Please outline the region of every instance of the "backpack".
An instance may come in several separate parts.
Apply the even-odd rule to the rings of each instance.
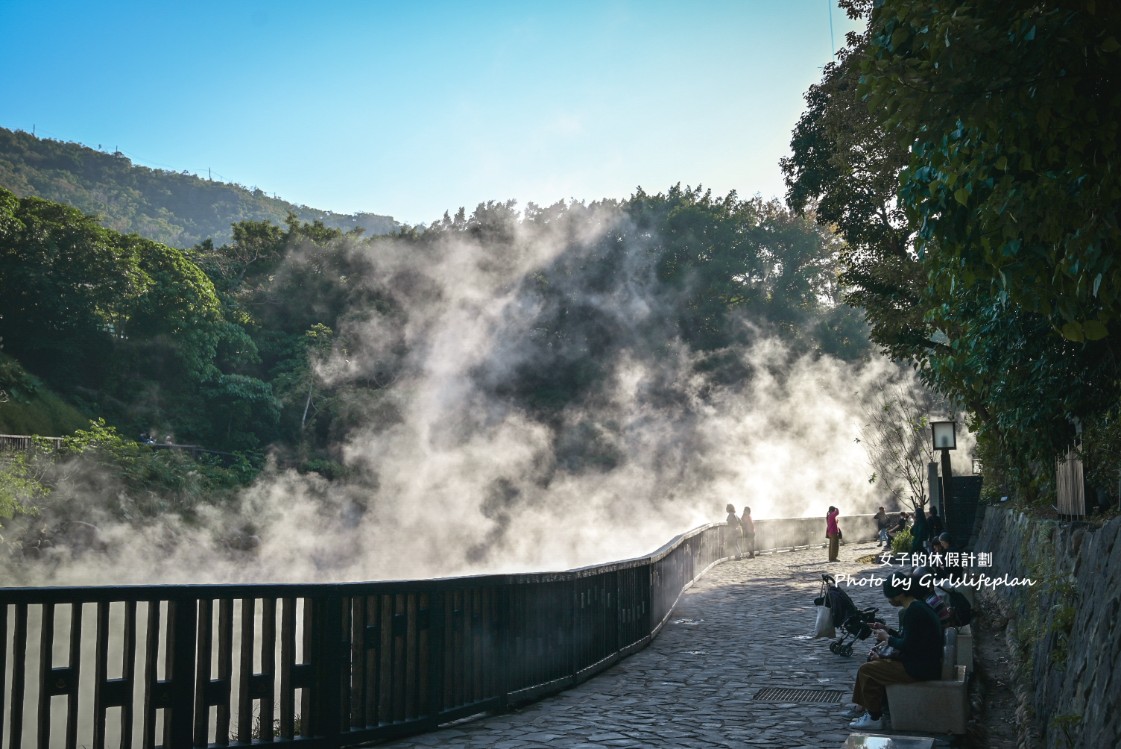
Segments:
[[[955,589],[948,589],[942,588],[947,600],[947,604],[950,611],[950,626],[961,627],[970,623],[972,616],[972,607],[968,599],[959,591]]]

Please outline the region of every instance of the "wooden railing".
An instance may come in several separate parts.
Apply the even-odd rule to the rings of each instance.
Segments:
[[[0,451],[20,451],[29,452],[38,445],[57,451],[61,448],[64,437],[47,437],[28,435],[12,435],[0,434]],[[198,445],[173,443],[139,442],[140,444],[153,450],[169,450],[188,453],[196,460],[201,456],[209,456],[226,466],[233,464],[238,458],[237,454],[223,451],[208,449]]]
[[[37,439],[42,444],[48,445],[56,451],[60,448],[62,441],[62,437],[43,437],[24,435],[10,435],[0,434],[0,450],[17,451],[29,451],[35,447]]]
[[[501,710],[574,686],[649,643],[666,622],[681,592],[725,555],[723,525],[708,525],[683,535],[648,557],[557,573],[483,576],[415,581],[301,585],[240,585],[0,588],[0,747],[123,747],[282,746],[341,747],[433,729],[443,723],[478,713]]]

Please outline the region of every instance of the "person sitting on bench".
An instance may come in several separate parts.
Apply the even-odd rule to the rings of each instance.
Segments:
[[[887,533],[888,540],[887,545],[890,547],[894,541],[895,536],[909,528],[908,514],[905,512],[900,512],[894,523],[888,528]],[[890,517],[888,522],[891,522]]]
[[[849,724],[853,729],[878,730],[883,728],[882,717],[886,695],[886,685],[938,679],[941,675],[942,665],[943,628],[938,616],[926,602],[916,597],[917,587],[909,576],[894,574],[884,580],[883,593],[891,605],[902,608],[899,633],[878,623],[872,625],[876,639],[889,645],[893,651],[890,657],[882,657],[875,653],[870,656],[870,660],[859,667],[854,685],[852,701],[864,709],[865,713]]]

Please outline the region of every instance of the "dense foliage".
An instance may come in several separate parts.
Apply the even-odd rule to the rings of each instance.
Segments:
[[[666,356],[676,343],[683,343],[696,355],[696,368],[717,381],[732,382],[751,378],[737,354],[763,335],[780,335],[794,354],[829,355],[854,361],[868,355],[866,330],[854,311],[839,303],[834,247],[831,235],[771,204],[676,186],[663,194],[651,195],[640,190],[626,202],[529,207],[522,222],[510,204],[487,204],[469,219],[439,223],[416,237],[422,245],[465,239],[484,242],[495,258],[518,251],[518,245],[561,241],[569,248],[523,281],[515,291],[518,311],[531,311],[524,319],[504,321],[516,332],[517,366],[481,364],[476,373],[491,391],[544,418],[574,405],[592,405],[607,384],[605,374],[623,355],[640,358]],[[606,227],[590,241],[584,239],[589,225]],[[642,307],[628,310],[625,302],[635,297]]]
[[[37,197],[69,205],[96,217],[105,226],[121,233],[134,233],[173,247],[185,248],[207,239],[222,243],[230,239],[230,225],[245,221],[283,222],[290,213],[303,222],[322,221],[325,225],[347,231],[359,229],[370,235],[389,234],[399,227],[391,217],[367,213],[352,215],[338,214],[289,203],[255,188],[213,181],[192,175],[136,166],[121,152],[108,153],[72,143],[37,138],[28,133],[0,128],[0,185],[22,197]]]
[[[829,231],[774,204],[676,186],[656,196],[639,190],[628,200],[534,206],[494,203],[391,236],[367,237],[289,215],[283,224],[246,220],[233,224],[228,242],[204,241],[187,250],[113,231],[73,207],[0,189],[0,322],[7,387],[24,406],[38,390],[56,392],[93,420],[66,452],[124,481],[106,513],[120,521],[170,509],[184,514],[198,501],[217,501],[231,487],[250,480],[266,461],[333,479],[347,475],[340,449],[358,430],[386,430],[399,422],[426,367],[423,354],[478,297],[494,300],[501,310],[489,323],[494,353],[465,369],[472,393],[552,431],[558,471],[606,471],[621,459],[623,426],[596,411],[614,396],[619,368],[629,361],[656,371],[665,362],[682,362],[644,385],[644,403],[689,412],[688,398],[750,381],[754,374],[742,354],[755,342],[776,334],[784,340],[790,359],[828,355],[853,362],[869,356],[867,329],[857,313],[839,302],[837,241]],[[136,434],[206,449],[195,453],[145,447]],[[463,439],[480,424],[447,424],[442,439]],[[24,474],[12,469],[9,485],[30,492]],[[71,495],[46,481],[60,508]],[[17,411],[0,406],[0,432]],[[191,470],[192,455],[208,468]]]
[[[21,199],[0,188],[0,333],[5,352],[88,413],[108,417],[137,431],[155,431],[203,441],[219,449],[253,449],[272,437],[265,408],[251,433],[234,438],[221,434],[207,414],[217,413],[220,396],[229,398],[228,408],[249,409],[256,401],[252,393],[221,393],[225,375],[215,357],[229,327],[212,282],[198,266],[178,250],[135,236],[122,236],[102,227],[92,218],[70,207],[35,198]]]
[[[1121,321],[1119,247],[1121,80],[1121,5],[1096,2],[977,2],[898,0],[845,0],[851,16],[869,19],[864,33],[849,35],[847,49],[807,94],[807,109],[793,134],[793,157],[783,162],[790,206],[836,225],[848,244],[843,277],[850,286],[847,299],[865,310],[875,342],[891,355],[914,364],[928,384],[969,411],[991,485],[1009,484],[1027,496],[1046,495],[1056,457],[1083,436],[1091,479],[1104,488],[1116,486],[1116,463],[1101,456],[1116,455],[1121,379],[1116,341]]]
[[[6,520],[18,514],[34,513],[37,509],[38,503],[50,491],[35,477],[28,454],[16,452],[0,455],[0,529]]]

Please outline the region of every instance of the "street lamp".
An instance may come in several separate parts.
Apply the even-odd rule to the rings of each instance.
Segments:
[[[950,462],[949,451],[956,449],[956,421],[931,421],[933,448],[941,452],[942,482],[942,518],[945,525],[949,527],[949,508],[951,493],[951,486],[952,476]]]
[[[933,441],[933,446],[935,450],[951,450],[956,449],[956,422],[952,421],[932,421],[931,425]]]

